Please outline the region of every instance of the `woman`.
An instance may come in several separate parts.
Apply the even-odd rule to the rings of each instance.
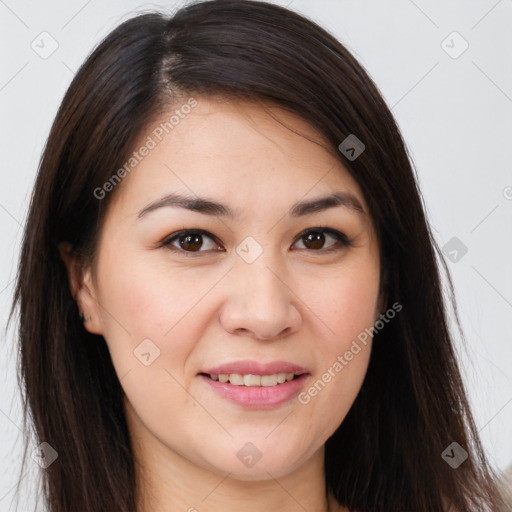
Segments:
[[[341,44],[314,23],[286,9],[262,2],[217,0],[184,7],[173,16],[143,14],[121,24],[92,53],[73,80],[54,122],[39,170],[25,233],[15,297],[20,316],[21,375],[39,441],[48,507],[53,512],[73,511],[282,510],[365,512],[495,510],[500,501],[494,475],[481,448],[457,364],[445,312],[436,252],[443,261],[428,226],[411,164],[396,123],[371,78]]]

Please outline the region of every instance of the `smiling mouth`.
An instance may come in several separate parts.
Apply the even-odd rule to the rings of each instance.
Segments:
[[[221,383],[228,383],[235,386],[258,387],[267,387],[278,386],[287,382],[297,379],[301,374],[279,372],[281,373],[277,373],[268,375],[240,374],[215,374],[201,373],[199,374]]]

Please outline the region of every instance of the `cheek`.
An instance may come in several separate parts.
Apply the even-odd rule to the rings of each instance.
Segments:
[[[126,258],[121,264],[114,266],[105,265],[103,269],[102,290],[104,333],[115,369],[128,400],[139,416],[158,430],[157,424],[166,428],[180,430],[183,420],[178,411],[190,411],[201,425],[201,410],[185,390],[189,378],[187,361],[196,346],[207,319],[198,316],[201,311],[201,299],[219,278],[215,276],[205,276],[204,280],[190,281],[186,273],[163,271],[141,259],[137,261]]]
[[[318,357],[317,372],[298,400],[304,405],[312,419],[318,416],[323,418],[322,429],[325,436],[331,435],[343,420],[353,403],[359,391],[365,376],[371,352],[372,339],[370,329],[374,324],[379,288],[379,270],[373,265],[361,265],[340,273],[339,277],[328,281],[328,286],[323,286],[323,293],[316,296],[316,305],[313,309],[328,328],[318,344]]]
[[[188,357],[195,347],[212,315],[212,308],[208,306],[209,293],[225,272],[222,268],[217,271],[195,268],[172,268],[170,264],[163,265],[155,264],[154,260],[135,251],[126,251],[124,259],[105,255],[101,272],[101,302],[104,307],[101,312],[104,325],[104,336],[107,341],[116,370],[121,375],[132,369],[139,369],[141,362],[137,358],[140,354],[150,352],[151,367],[164,367],[181,380],[188,369],[187,362]],[[113,266],[113,261],[120,261]]]
[[[376,311],[379,289],[379,272],[375,265],[355,265],[339,273],[339,277],[326,281],[327,285],[322,286],[322,293],[317,295],[321,305],[318,309],[320,317],[329,328],[329,350],[343,351],[347,350],[351,343],[361,332],[373,325],[376,319]]]
[[[325,381],[336,383],[333,387],[339,387],[341,396],[351,396],[361,382],[366,369],[370,354],[371,346],[371,332],[369,328],[373,326],[375,321],[375,310],[377,299],[378,289],[373,283],[369,282],[365,285],[359,281],[345,282],[343,286],[331,290],[325,305],[326,324],[330,327],[329,336],[325,338],[322,347],[320,371],[325,377]]]

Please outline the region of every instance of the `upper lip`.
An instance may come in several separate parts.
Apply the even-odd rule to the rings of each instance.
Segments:
[[[211,375],[228,374],[237,374],[270,375],[278,373],[293,373],[297,375],[308,373],[307,369],[298,365],[284,361],[274,361],[267,363],[261,363],[257,361],[245,360],[241,361],[235,361],[201,371],[200,373],[206,373]]]

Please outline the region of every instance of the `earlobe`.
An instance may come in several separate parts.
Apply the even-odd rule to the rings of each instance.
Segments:
[[[89,267],[83,272],[83,279],[78,294],[77,300],[80,306],[82,305],[84,328],[91,333],[102,335],[100,308],[97,300],[96,295],[92,281],[91,271]]]
[[[102,334],[100,323],[101,318],[99,314],[98,302],[95,298],[94,288],[92,282],[91,275],[91,271],[89,267],[85,267],[74,252],[72,246],[67,242],[61,242],[58,247],[62,259],[66,267],[68,276],[70,291],[72,296],[77,303],[80,317],[84,324],[84,328],[88,331],[94,334]]]

